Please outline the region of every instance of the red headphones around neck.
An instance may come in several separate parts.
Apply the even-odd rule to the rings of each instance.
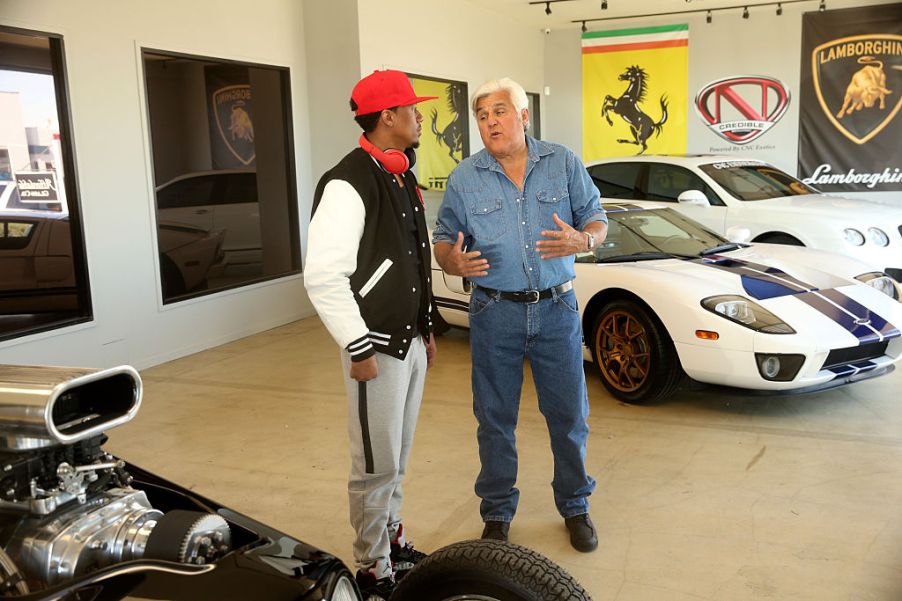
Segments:
[[[378,161],[389,173],[396,174],[402,174],[410,168],[410,162],[407,155],[403,151],[395,149],[387,149],[384,151],[376,147],[367,139],[365,134],[361,134],[359,141],[360,147]]]

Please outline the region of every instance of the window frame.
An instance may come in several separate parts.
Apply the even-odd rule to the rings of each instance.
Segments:
[[[139,74],[143,93],[143,114],[145,119],[149,170],[150,198],[152,203],[154,259],[158,289],[158,301],[163,308],[169,308],[183,302],[210,296],[284,278],[296,277],[304,272],[301,251],[301,219],[298,195],[291,87],[291,69],[287,66],[189,53],[142,45],[137,49],[140,68]],[[286,185],[291,221],[288,226],[290,239],[290,259],[295,268],[278,274],[264,275],[221,287],[182,294],[167,301],[163,295],[162,274],[158,234],[160,222],[156,188],[156,169],[150,109],[150,105],[145,58],[146,53],[181,59],[278,71],[280,75],[280,96],[283,106],[283,128],[285,151]]]
[[[73,126],[64,41],[64,36],[57,33],[0,25],[0,32],[31,37],[43,37],[48,40],[50,56],[50,72],[40,69],[16,69],[23,72],[49,75],[53,77],[57,118],[59,127],[62,168],[65,174],[64,183],[70,228],[70,235],[77,302],[80,308],[79,315],[8,332],[0,331],[0,343],[67,327],[94,321],[94,316],[84,228],[80,205],[80,192]]]

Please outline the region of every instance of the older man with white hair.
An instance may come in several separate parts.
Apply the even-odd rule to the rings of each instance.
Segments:
[[[588,513],[588,499],[596,484],[585,468],[588,404],[582,354],[580,318],[573,286],[575,254],[593,249],[606,235],[608,221],[599,203],[599,194],[578,157],[564,146],[534,139],[524,134],[529,118],[526,93],[518,83],[506,78],[487,82],[474,93],[471,104],[485,149],[461,162],[450,175],[433,236],[435,257],[445,272],[469,278],[474,285],[469,311],[473,392],[481,466],[474,490],[482,499],[480,510],[485,525],[482,538],[506,540],[518,504],[516,430],[525,359],[529,359],[541,411],[547,422],[554,459],[553,491],[557,508],[564,520],[574,549],[586,552],[597,549],[597,534]]]

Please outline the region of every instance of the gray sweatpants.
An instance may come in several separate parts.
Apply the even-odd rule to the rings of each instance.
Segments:
[[[377,579],[391,575],[390,542],[397,535],[401,524],[402,484],[420,406],[427,364],[423,337],[416,337],[404,361],[377,352],[378,377],[368,382],[358,382],[349,378],[350,358],[346,350],[341,352],[348,398],[348,430],[352,463],[348,486],[350,506],[350,520],[357,534],[353,548],[356,567],[361,570],[376,567],[373,571]]]

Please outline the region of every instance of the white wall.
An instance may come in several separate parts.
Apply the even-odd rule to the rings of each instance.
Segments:
[[[74,142],[95,319],[92,323],[0,343],[0,362],[103,366],[128,362],[141,368],[313,314],[300,275],[161,307],[156,261],[151,168],[139,47],[143,47],[289,67],[291,74],[293,129],[300,216],[309,215],[312,192],[306,73],[302,6],[294,0],[270,0],[242,6],[239,14],[214,0],[137,2],[133,0],[98,0],[74,2],[67,0],[4,0],[0,6],[0,25],[63,34],[74,131]]]
[[[528,92],[541,92],[544,83],[542,34],[540,30],[515,23],[510,17],[510,11],[492,12],[463,0],[452,2],[437,0],[378,0],[359,0],[360,55],[361,71],[364,76],[376,69],[391,68],[417,74],[468,82],[468,95],[486,80],[507,76],[519,82]],[[482,145],[475,121],[470,116],[468,120],[471,155],[481,149]],[[546,110],[542,109],[542,126],[544,130]]]
[[[802,13],[816,9],[814,2],[783,5],[783,15],[777,17],[774,6],[750,8],[750,19],[741,19],[741,9],[713,13],[712,24],[706,23],[704,13],[681,16],[621,20],[590,24],[590,30],[618,29],[689,22],[689,81],[688,152],[726,154],[759,158],[771,162],[794,175],[797,169]],[[743,146],[734,145],[709,130],[694,110],[694,96],[705,85],[715,80],[739,75],[759,75],[777,78],[791,91],[790,104],[782,119],[761,137]],[[580,152],[582,147],[581,106],[581,32],[577,26],[573,29],[555,31],[548,38],[545,49],[545,74],[552,93],[547,105],[551,114],[544,120],[548,139],[562,142]],[[888,3],[897,0],[829,0],[829,9]],[[881,202],[899,202],[898,192],[851,194]]]
[[[304,38],[308,62],[308,78],[310,122],[311,144],[312,152],[310,162],[314,186],[320,177],[354,147],[360,130],[353,117],[349,102],[351,92],[360,77],[360,52],[358,36],[358,0],[304,0]],[[301,215],[302,247],[306,258],[306,234],[310,216],[309,204],[305,213]]]

